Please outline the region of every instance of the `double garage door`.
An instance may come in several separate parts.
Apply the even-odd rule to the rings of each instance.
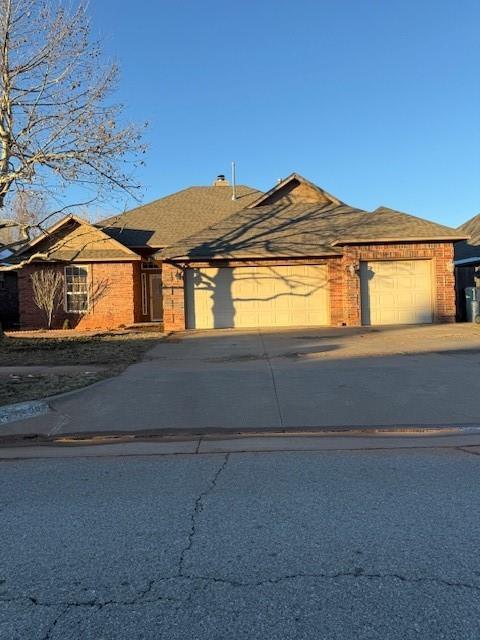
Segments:
[[[229,328],[305,326],[318,326],[330,324],[329,300],[329,286],[326,265],[296,265],[298,266],[215,268],[187,269],[186,281],[187,328]],[[432,288],[431,263],[427,260],[361,262],[360,276],[361,282],[361,310],[362,324],[371,325],[432,323]]]
[[[187,328],[203,328],[308,326],[325,325],[329,324],[327,267],[323,265],[300,265],[295,266],[216,268],[187,269],[186,293],[187,301]]]

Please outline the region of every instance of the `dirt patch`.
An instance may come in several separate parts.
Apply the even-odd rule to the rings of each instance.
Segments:
[[[39,399],[83,387],[120,372],[112,369],[104,374],[97,372],[85,374],[43,375],[26,375],[7,380],[3,379],[0,382],[0,405],[15,403],[31,400]]]
[[[158,335],[142,333],[114,333],[91,336],[45,337],[22,337],[18,334],[7,336],[0,343],[0,365],[5,366],[27,367],[32,366],[55,366],[88,365],[102,365],[100,370],[97,366],[94,371],[72,372],[22,372],[21,374],[0,379],[0,405],[37,399],[83,387],[99,380],[118,374],[129,365],[141,359],[146,351],[155,345],[159,339]]]

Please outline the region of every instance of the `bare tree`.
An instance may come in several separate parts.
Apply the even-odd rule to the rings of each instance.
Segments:
[[[54,315],[61,303],[63,295],[64,282],[63,275],[59,271],[49,268],[34,272],[31,276],[33,291],[33,300],[37,307],[44,312],[46,319],[48,328],[50,329]]]
[[[30,237],[36,237],[40,232],[39,226],[48,214],[48,210],[44,195],[37,191],[27,190],[22,190],[15,193],[5,205],[2,214],[3,222],[13,224],[8,229],[5,237],[10,238],[10,242],[13,244],[17,241],[21,242],[21,229],[30,229]],[[56,222],[54,217],[50,217],[50,223]]]
[[[9,194],[18,190],[40,190],[57,198],[60,190],[70,185],[93,191],[94,198],[120,191],[132,195],[138,187],[132,176],[144,150],[141,140],[141,129],[133,124],[122,124],[122,106],[108,103],[118,77],[116,64],[102,64],[100,44],[90,38],[90,26],[85,4],[81,1],[76,9],[70,11],[55,0],[0,0],[0,209]],[[20,223],[22,241],[30,238],[31,224]],[[41,221],[34,224],[41,229]]]

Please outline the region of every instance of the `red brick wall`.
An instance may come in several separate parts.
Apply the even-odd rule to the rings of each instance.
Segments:
[[[136,321],[135,310],[138,305],[138,289],[139,283],[137,263],[131,262],[102,263],[89,263],[89,270],[90,288],[93,293],[89,312],[85,314],[66,313],[62,302],[55,315],[53,323],[54,328],[62,328],[64,320],[68,319],[71,327],[79,330],[102,329],[112,329],[124,325],[131,324]],[[19,272],[19,302],[21,327],[30,329],[46,327],[45,314],[34,304],[31,275],[34,271],[47,268],[54,268],[64,274],[64,264],[56,263],[42,264],[38,263],[25,266]]]
[[[446,243],[413,243],[360,245],[339,247],[343,254],[339,257],[272,260],[226,261],[195,263],[198,267],[216,266],[267,265],[287,265],[295,262],[305,264],[327,264],[330,290],[330,303],[331,325],[359,326],[361,321],[360,278],[358,272],[350,273],[349,264],[358,269],[361,261],[369,261],[387,259],[397,260],[402,259],[432,259],[434,314],[434,322],[455,322],[455,280],[451,266],[453,258],[453,243]],[[164,326],[166,331],[185,330],[184,280],[182,268],[164,262],[163,273]]]
[[[165,331],[180,331],[185,329],[186,323],[185,303],[184,280],[184,274],[181,268],[168,263],[163,263],[162,268],[163,302],[163,319]]]

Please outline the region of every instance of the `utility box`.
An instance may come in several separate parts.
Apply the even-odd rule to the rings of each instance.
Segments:
[[[480,287],[465,287],[466,313],[467,321],[475,323],[480,324]]]

